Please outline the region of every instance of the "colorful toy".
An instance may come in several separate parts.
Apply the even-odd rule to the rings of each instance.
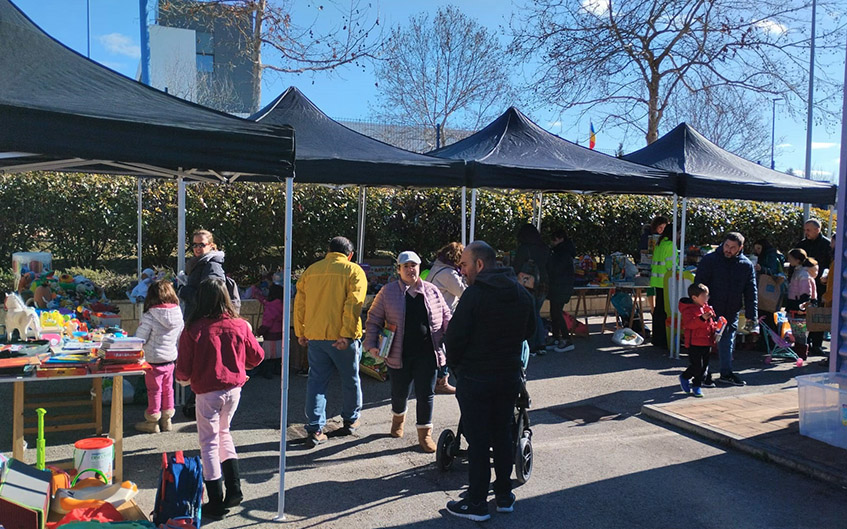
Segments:
[[[36,408],[36,412],[38,416],[37,431],[37,457],[36,468],[40,470],[45,470],[45,452],[46,448],[44,434],[44,416],[47,411],[43,408]]]
[[[25,306],[24,302],[18,294],[12,293],[8,293],[4,305],[7,311],[5,322],[7,333],[7,341],[11,342],[14,330],[18,330],[21,341],[26,341],[31,332],[37,340],[41,331],[39,318],[35,309]]]

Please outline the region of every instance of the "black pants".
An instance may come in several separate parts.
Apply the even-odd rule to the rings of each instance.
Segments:
[[[432,419],[436,377],[438,372],[434,353],[432,351],[412,356],[403,356],[403,367],[399,369],[389,368],[391,388],[392,411],[398,414],[405,413],[411,385],[414,381],[416,402],[416,425],[431,425]]]
[[[511,491],[511,476],[515,451],[512,431],[513,427],[515,403],[520,390],[521,378],[519,370],[501,372],[483,373],[460,373],[457,388],[457,398],[460,407],[463,432],[468,442],[468,456],[469,478],[468,498],[473,503],[486,502],[491,476],[490,449],[493,449],[495,475],[494,490],[497,496],[508,495]]]
[[[569,330],[563,315],[564,306],[566,305],[570,298],[570,296],[563,296],[555,295],[551,293],[549,297],[550,318],[551,320],[552,334],[554,339],[569,339]]]
[[[655,288],[656,299],[652,316],[653,322],[652,344],[658,348],[668,349],[668,345],[666,331],[666,323],[667,315],[665,309],[664,288]]]
[[[709,362],[709,358],[711,350],[711,346],[689,346],[688,353],[689,365],[682,375],[683,378],[689,379],[693,379],[692,384],[693,387],[700,387],[707,371]]]

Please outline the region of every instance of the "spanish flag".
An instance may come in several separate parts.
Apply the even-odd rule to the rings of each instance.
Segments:
[[[595,130],[593,124],[593,122],[590,122],[590,129],[589,144],[589,148],[593,150],[595,147],[596,143],[596,139]]]

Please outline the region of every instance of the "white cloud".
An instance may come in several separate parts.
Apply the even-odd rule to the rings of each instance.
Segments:
[[[606,0],[580,0],[580,4],[583,10],[587,11],[587,12],[596,16],[602,16],[607,15],[610,1]]]
[[[788,143],[782,143],[775,146],[778,148],[789,148],[793,146],[792,144]]]
[[[812,149],[816,150],[819,149],[827,149],[832,148],[837,146],[839,144],[832,142],[812,142]]]
[[[139,45],[135,43],[133,39],[125,35],[118,33],[110,33],[112,34],[103,35],[98,38],[101,44],[111,53],[122,55],[132,58],[140,58],[141,54]]]
[[[754,23],[754,25],[766,33],[778,35],[783,35],[787,33],[788,29],[786,26],[774,20],[770,19],[764,19]]]
[[[553,122],[548,122],[548,128],[551,127],[560,127],[562,126],[562,122],[560,121],[551,121]]]

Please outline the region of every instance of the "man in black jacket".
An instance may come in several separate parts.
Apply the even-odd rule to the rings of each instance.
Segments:
[[[809,219],[804,224],[804,232],[805,238],[797,243],[796,247],[803,249],[809,257],[814,258],[818,264],[818,273],[815,279],[817,292],[818,300],[822,299],[823,294],[826,290],[828,284],[820,282],[824,272],[829,266],[832,256],[830,244],[830,240],[821,233],[821,223],[816,219]],[[810,354],[815,355],[822,355],[822,345],[824,336],[824,332],[809,332],[808,335],[810,347]]]
[[[457,305],[446,334],[447,363],[458,375],[456,396],[460,406],[463,432],[468,442],[469,488],[465,500],[448,502],[447,509],[451,514],[477,521],[490,519],[487,501],[490,479],[490,448],[494,455],[496,508],[498,512],[512,512],[516,500],[511,488],[511,474],[514,461],[514,441],[512,437],[512,424],[515,404],[521,385],[522,343],[535,333],[534,299],[519,282],[511,268],[497,268],[495,251],[483,241],[475,241],[466,247],[459,263],[469,285]]]

